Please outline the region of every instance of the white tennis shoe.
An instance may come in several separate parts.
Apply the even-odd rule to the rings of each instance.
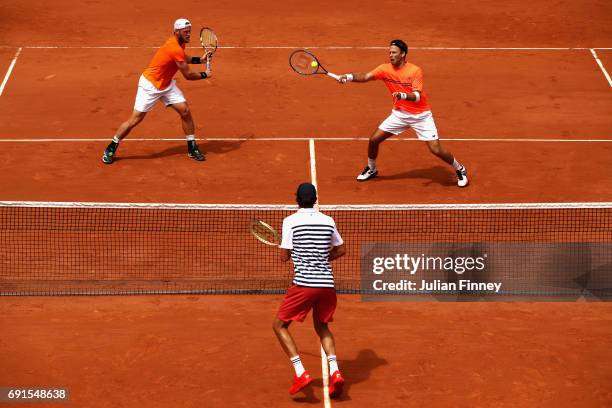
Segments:
[[[357,176],[357,180],[360,181],[365,181],[376,176],[378,173],[376,169],[373,170],[368,167],[370,166],[366,166],[364,170]]]
[[[460,187],[464,187],[468,185],[468,182],[467,171],[464,165],[460,170],[456,170],[457,178],[458,176],[457,185]]]

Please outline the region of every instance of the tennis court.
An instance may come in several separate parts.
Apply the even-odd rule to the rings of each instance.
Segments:
[[[594,296],[588,287],[571,302],[560,302],[555,274],[545,277],[557,286],[526,301],[499,302],[367,301],[360,295],[360,251],[367,242],[400,242],[587,243],[609,245],[612,241],[612,80],[612,30],[608,22],[612,6],[597,1],[558,4],[553,10],[547,2],[491,4],[480,0],[461,5],[444,0],[417,7],[395,1],[337,3],[315,2],[299,7],[289,2],[194,4],[87,2],[77,7],[65,0],[49,4],[28,0],[0,6],[3,28],[0,38],[0,195],[0,272],[0,303],[0,387],[68,388],[72,406],[210,406],[321,406],[600,407],[612,405],[612,310],[609,296]],[[343,397],[330,402],[324,396],[319,342],[309,321],[291,326],[305,366],[316,379],[312,387],[292,398],[287,393],[293,370],[270,327],[293,271],[277,259],[277,251],[256,241],[245,226],[253,218],[266,219],[279,229],[281,219],[292,212],[296,185],[307,180],[317,184],[322,208],[334,217],[350,251],[335,267],[340,294],[334,325],[340,368],[347,381]],[[458,190],[454,173],[409,132],[381,144],[378,178],[362,184],[354,180],[366,161],[367,138],[389,112],[389,94],[381,83],[340,85],[326,77],[298,77],[287,64],[293,49],[308,48],[335,73],[367,71],[387,60],[387,43],[398,36],[410,44],[409,60],[424,68],[426,88],[443,142],[470,168],[470,187]],[[132,108],[138,77],[178,16],[215,29],[220,39],[211,80],[190,82],[176,76],[193,112],[198,140],[207,161],[187,160],[178,115],[158,105],[123,143],[115,165],[102,165],[101,153]],[[608,284],[612,278],[609,263],[588,279]],[[196,37],[186,51],[200,53]]]

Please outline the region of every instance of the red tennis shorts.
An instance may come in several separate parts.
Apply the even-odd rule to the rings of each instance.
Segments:
[[[278,318],[284,322],[291,321],[296,321],[303,322],[312,308],[313,310],[313,319],[326,323],[333,321],[333,315],[335,311],[337,302],[336,292],[335,288],[315,288],[292,285],[287,291],[278,311]]]

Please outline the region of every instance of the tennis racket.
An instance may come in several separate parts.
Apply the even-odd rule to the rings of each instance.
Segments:
[[[207,27],[203,27],[200,31],[200,42],[206,53],[207,52],[214,53],[218,46],[218,39],[215,33],[212,29]]]
[[[268,224],[261,220],[253,219],[250,223],[250,231],[256,239],[263,243],[267,245],[274,246],[280,246],[280,241],[279,236],[275,229]]]
[[[210,70],[210,60],[212,57],[218,46],[218,39],[216,33],[212,29],[207,27],[203,27],[200,31],[200,42],[205,52],[209,54],[209,56],[206,60],[206,64],[207,70]]]
[[[340,76],[327,71],[318,60],[315,55],[308,51],[304,50],[296,50],[290,55],[289,64],[294,71],[301,75],[309,75],[322,74],[327,75],[337,80],[341,77]]]

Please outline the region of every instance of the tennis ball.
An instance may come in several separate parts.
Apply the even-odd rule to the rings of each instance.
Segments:
[[[312,61],[310,65],[312,66],[310,67],[316,68],[318,65],[317,61]]]

